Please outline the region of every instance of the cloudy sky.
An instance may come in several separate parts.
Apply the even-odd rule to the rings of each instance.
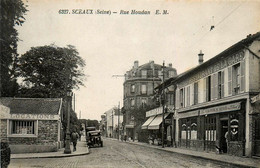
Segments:
[[[206,61],[235,43],[243,39],[249,34],[253,34],[260,31],[260,1],[204,1],[182,0],[184,1],[166,0],[112,0],[108,1],[96,0],[27,0],[28,10],[25,23],[21,27],[17,27],[21,41],[18,44],[18,51],[21,55],[32,47],[46,45],[54,43],[59,46],[74,45],[78,50],[81,56],[86,62],[86,66],[84,70],[87,76],[85,86],[76,91],[76,113],[81,112],[81,118],[94,119],[100,120],[100,115],[114,106],[118,106],[119,101],[122,108],[123,92],[123,85],[124,79],[121,77],[116,78],[112,75],[123,75],[127,70],[131,69],[135,60],[139,60],[139,66],[153,60],[158,64],[162,64],[164,60],[166,64],[172,63],[179,74],[198,64],[198,60],[197,55],[201,49],[204,54],[204,60]],[[150,11],[150,15],[121,15],[120,10],[129,11],[133,10],[140,11]],[[71,14],[74,9],[81,9],[82,11],[88,9],[93,10],[93,14]],[[167,10],[168,14],[164,15],[155,15],[156,10]],[[110,11],[112,15],[102,14],[96,14],[97,10],[103,11]],[[69,14],[59,14],[59,10],[65,10],[69,10]],[[214,25],[215,28],[210,32],[210,27]]]

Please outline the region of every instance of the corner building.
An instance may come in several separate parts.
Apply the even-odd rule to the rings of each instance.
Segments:
[[[251,35],[235,44],[211,59],[188,71],[178,76],[176,80],[173,82],[176,87],[176,110],[175,117],[177,122],[176,127],[176,141],[180,147],[204,151],[209,151],[223,153],[227,153],[231,155],[242,156],[260,156],[260,107],[259,103],[260,83],[260,31],[257,34]],[[199,54],[200,57],[204,55]]]
[[[124,118],[124,135],[125,135],[132,140],[137,140],[142,136],[137,134],[140,132],[142,124],[145,122],[145,110],[143,117],[144,115],[143,121],[138,120],[132,115],[130,113],[131,110],[139,110],[145,107],[150,107],[159,106],[154,99],[154,88],[161,84],[163,75],[162,72],[162,65],[156,64],[152,61],[149,62],[140,66],[139,65],[138,61],[135,61],[132,69],[126,72],[125,76],[124,89],[124,100],[123,104]],[[172,64],[169,64],[165,69],[164,67],[165,80],[177,75],[176,69],[172,68]]]

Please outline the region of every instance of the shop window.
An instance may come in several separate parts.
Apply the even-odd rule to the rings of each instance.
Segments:
[[[198,119],[194,118],[192,119],[191,120],[191,138],[189,139],[193,140],[196,140],[197,138],[197,120]]]
[[[147,94],[147,85],[146,84],[142,84],[141,87],[141,94]]]
[[[214,117],[205,117],[205,140],[208,141],[216,141],[216,118]]]
[[[186,139],[187,133],[186,135],[187,130],[187,126],[184,122],[181,127],[181,139]]]
[[[25,135],[31,135],[35,134],[35,121],[24,121],[16,120],[12,120],[11,123],[11,134],[16,135],[14,134]]]

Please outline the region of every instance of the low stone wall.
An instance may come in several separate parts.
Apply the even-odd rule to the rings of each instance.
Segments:
[[[12,154],[25,153],[33,153],[50,152],[56,152],[58,150],[58,146],[56,144],[54,145],[10,145],[11,152]]]

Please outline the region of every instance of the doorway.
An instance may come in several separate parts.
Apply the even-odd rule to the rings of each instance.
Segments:
[[[228,143],[228,119],[223,119],[225,120],[221,120],[220,123],[221,128],[220,131],[220,146],[221,150],[223,153],[227,153],[228,146],[227,141]]]

